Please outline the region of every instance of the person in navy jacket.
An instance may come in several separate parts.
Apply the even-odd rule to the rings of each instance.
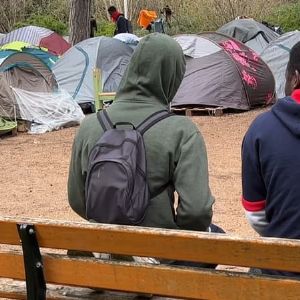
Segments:
[[[300,239],[300,41],[291,49],[290,56],[286,71],[286,84],[285,89],[286,97],[278,100],[271,110],[260,115],[253,121],[244,138],[242,146],[242,202],[248,221],[255,231],[261,236],[296,239]],[[269,270],[260,270],[265,274],[287,275],[300,277],[300,273],[292,273]]]
[[[108,8],[108,12],[111,17],[113,21],[116,25],[116,30],[115,28],[114,35],[116,35],[122,33],[132,33],[132,27],[130,22],[125,18],[124,14],[120,13],[115,6],[111,6]]]

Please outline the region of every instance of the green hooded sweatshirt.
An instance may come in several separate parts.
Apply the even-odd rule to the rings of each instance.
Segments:
[[[187,117],[174,115],[159,122],[149,129],[144,135],[147,163],[147,177],[150,193],[154,195],[159,194],[150,200],[142,226],[205,231],[211,223],[213,199],[209,188],[207,155],[204,141],[197,127]],[[185,72],[185,61],[183,53],[176,41],[166,35],[154,33],[142,39],[134,53],[122,80],[114,102],[107,110],[109,116],[113,122],[130,122],[137,126],[154,112],[168,108],[179,87]],[[88,156],[91,150],[103,133],[103,132],[95,113],[85,118],[79,129],[74,141],[69,173],[68,188],[69,203],[73,210],[85,219],[85,185],[88,163]],[[176,212],[174,210],[174,190],[179,196]]]

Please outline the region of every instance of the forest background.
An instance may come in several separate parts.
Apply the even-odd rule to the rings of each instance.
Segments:
[[[272,0],[170,0],[166,1],[158,0],[128,0],[128,17],[132,22],[136,34],[142,34],[136,23],[140,9],[154,10],[159,14],[165,5],[169,5],[173,12],[172,26],[172,30],[171,34],[184,33],[196,33],[204,31],[213,31],[238,16],[247,16],[255,19],[258,21],[266,21],[272,24],[279,26],[285,31],[300,29],[300,1]],[[49,28],[63,35],[69,35],[69,25],[70,15],[74,2],[86,1],[90,2],[90,14],[97,18],[98,28],[96,35],[101,35],[112,36],[115,25],[110,22],[107,9],[110,5],[114,5],[118,7],[120,11],[124,11],[123,0],[11,0],[2,0],[0,14],[0,32],[5,33],[22,26],[33,25]]]

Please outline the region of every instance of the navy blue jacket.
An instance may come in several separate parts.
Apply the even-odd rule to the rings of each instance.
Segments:
[[[115,35],[122,33],[131,33],[131,25],[130,25],[128,20],[125,18],[123,14],[122,15],[121,13],[116,22],[116,28],[114,34]]]
[[[244,138],[242,149],[242,175],[243,197],[243,205],[250,223],[253,227],[260,235],[268,237],[275,237],[296,239],[300,239],[300,104],[294,100],[300,100],[300,90],[298,90],[291,96],[278,100],[271,110],[257,117],[250,127]],[[278,272],[271,272],[272,275]]]

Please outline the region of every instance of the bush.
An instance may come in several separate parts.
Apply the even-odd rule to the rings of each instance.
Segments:
[[[291,31],[295,30],[300,29],[300,3],[296,3],[292,4],[289,4],[283,5],[276,9],[267,17],[267,21],[281,27],[284,31]]]
[[[58,33],[58,34],[63,35],[67,33],[67,25],[62,22],[57,20],[53,17],[52,16],[36,15],[37,16],[32,16],[26,20],[25,21],[16,23],[14,27],[18,28],[31,25],[47,28]]]
[[[114,33],[116,26],[113,22],[103,20],[99,22],[97,20],[97,29],[96,36],[106,36],[111,37],[115,34]]]

